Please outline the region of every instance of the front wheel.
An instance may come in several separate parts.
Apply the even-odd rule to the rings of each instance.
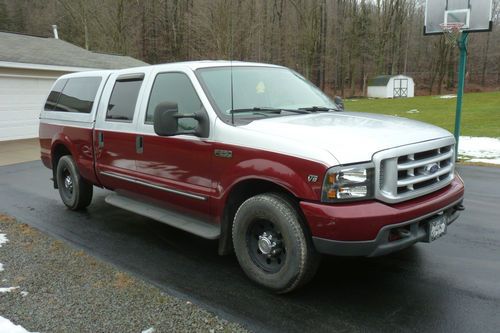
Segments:
[[[71,210],[79,210],[87,207],[91,202],[93,194],[93,185],[91,184],[81,177],[72,156],[66,155],[59,159],[56,172],[56,177],[60,196],[64,204]]]
[[[269,193],[255,196],[245,201],[239,208],[235,216],[232,236],[236,255],[240,265],[248,277],[261,285],[278,293],[284,293],[289,292],[304,284],[314,276],[319,263],[319,255],[315,250],[307,233],[301,217],[290,201],[279,194]]]

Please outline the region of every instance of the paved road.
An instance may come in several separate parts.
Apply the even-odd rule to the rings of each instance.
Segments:
[[[0,210],[53,236],[67,242],[140,277],[175,295],[189,299],[230,320],[235,320],[256,331],[318,332],[325,331],[395,331],[498,332],[500,325],[500,169],[475,167],[462,167],[460,171],[467,185],[465,205],[467,209],[459,220],[449,228],[448,235],[432,244],[421,244],[399,253],[376,259],[325,257],[316,277],[308,286],[293,294],[284,296],[273,295],[252,284],[240,270],[234,257],[218,257],[216,243],[198,238],[153,221],[104,204],[105,191],[97,190],[93,203],[86,212],[77,213],[66,210],[49,180],[50,172],[37,161],[0,168]]]

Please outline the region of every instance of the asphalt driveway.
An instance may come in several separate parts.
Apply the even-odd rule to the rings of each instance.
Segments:
[[[405,251],[384,257],[371,259],[326,257],[316,277],[308,286],[290,295],[280,296],[274,295],[256,286],[245,277],[233,256],[218,257],[216,242],[206,241],[156,222],[107,205],[104,200],[107,191],[97,190],[92,205],[84,212],[77,213],[66,210],[49,180],[51,173],[37,161],[0,167],[0,212],[6,213],[50,235],[160,287],[164,291],[188,299],[225,318],[239,322],[251,330],[262,331],[314,332],[331,331],[395,331],[498,332],[500,319],[500,168],[459,167],[467,186],[465,203],[466,211],[449,229],[446,236],[431,244],[419,244]]]

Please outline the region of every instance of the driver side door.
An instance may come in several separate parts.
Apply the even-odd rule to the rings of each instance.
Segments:
[[[165,102],[177,103],[180,114],[191,114],[199,111],[206,112],[200,99],[188,75],[182,72],[163,72],[155,75],[150,91],[149,98],[139,121],[137,139],[138,146],[136,162],[137,175],[143,182],[153,185],[143,189],[144,193],[166,209],[175,210],[209,222],[210,197],[213,193],[211,162],[213,151],[213,144],[205,138],[189,135],[182,135],[165,137],[155,134],[153,126],[154,112],[158,104]],[[194,129],[198,124],[194,119],[179,119],[179,130],[187,130]]]

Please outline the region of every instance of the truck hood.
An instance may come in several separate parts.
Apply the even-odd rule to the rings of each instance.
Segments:
[[[330,112],[305,115],[270,118],[254,121],[243,127],[249,130],[261,133],[263,139],[270,136],[277,136],[290,142],[294,141],[301,146],[305,144],[326,150],[341,164],[345,164],[369,161],[376,152],[400,146],[452,136],[451,133],[439,127],[425,123],[404,118],[374,114],[353,112]]]

